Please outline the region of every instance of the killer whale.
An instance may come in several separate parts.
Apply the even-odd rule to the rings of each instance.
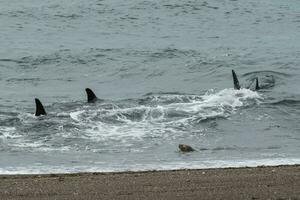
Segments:
[[[86,88],[85,90],[87,95],[87,102],[90,103],[95,103],[93,102],[97,101],[98,98],[97,97],[94,93],[90,88]]]
[[[47,114],[42,103],[41,102],[38,98],[35,98],[36,109],[35,116],[47,115]],[[94,93],[90,88],[86,88],[87,100],[88,103],[92,103],[96,101],[98,99],[96,95]]]
[[[234,87],[235,90],[240,90],[241,88],[239,81],[236,74],[234,70],[232,70],[232,74]],[[261,89],[259,85],[259,81],[257,76],[255,79],[255,88],[254,90],[256,91],[260,89]]]
[[[260,88],[258,80],[258,78],[256,76],[256,81],[255,90],[259,90]]]
[[[236,74],[234,70],[232,70],[233,81],[234,85],[234,89],[239,90],[240,90],[241,87],[240,86],[239,81]]]
[[[41,102],[38,98],[35,98],[36,109],[35,116],[47,115],[47,114],[42,103]],[[85,90],[87,95],[87,102],[89,103],[93,103],[97,101],[98,99],[98,98],[95,94],[90,88],[86,88]],[[234,70],[232,70],[233,82],[235,91],[236,90],[240,90],[241,88],[238,78]],[[259,90],[260,88],[258,79],[256,76],[256,81],[255,90]]]
[[[38,98],[35,98],[36,109],[35,116],[47,115],[47,114],[41,102]]]

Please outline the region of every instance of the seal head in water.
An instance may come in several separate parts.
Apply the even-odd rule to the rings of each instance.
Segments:
[[[179,144],[179,146],[178,146],[181,152],[191,152],[196,150],[191,147],[191,146],[184,144]]]

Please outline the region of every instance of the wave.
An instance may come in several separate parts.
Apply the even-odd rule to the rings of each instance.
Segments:
[[[0,136],[1,139],[7,139],[7,144],[22,151],[44,151],[59,150],[64,151],[69,150],[84,151],[95,150],[99,148],[99,142],[103,145],[112,145],[119,141],[126,149],[126,145],[153,138],[170,140],[181,137],[192,132],[198,132],[205,129],[205,124],[220,119],[225,119],[231,116],[240,108],[258,104],[263,100],[259,93],[246,89],[239,90],[227,89],[219,91],[211,90],[202,95],[175,93],[150,93],[137,99],[126,99],[117,101],[103,100],[94,104],[83,104],[79,102],[59,103],[54,104],[46,107],[49,111],[47,116],[37,118],[31,113],[22,113],[9,117],[12,119],[0,127],[0,131],[5,133]],[[88,144],[90,149],[85,149]]]
[[[278,106],[282,105],[289,106],[300,105],[300,100],[290,99],[285,99],[281,100],[269,103],[272,105],[280,105]]]
[[[20,167],[0,167],[0,174],[38,174],[69,173],[92,172],[124,172],[128,171],[135,172],[139,172],[153,170],[168,170],[191,169],[200,169],[223,168],[228,168],[251,167],[268,166],[291,165],[300,164],[300,158],[266,158],[266,159],[232,160],[223,160],[219,159],[213,160],[190,161],[188,162],[174,162],[151,164],[136,164],[127,166],[121,165],[107,167],[107,163],[101,163],[102,165],[97,164],[97,165],[70,166],[60,165],[58,166],[42,165],[38,163]]]
[[[262,70],[260,71],[254,71],[246,73],[245,73],[241,76],[245,77],[254,76],[262,75],[260,76],[267,75],[274,75],[280,77],[290,77],[291,75],[286,73],[280,72],[269,70]]]
[[[291,76],[291,75],[286,73],[273,71],[269,70],[264,70],[260,71],[255,71],[246,73],[241,76],[246,79],[246,87],[248,88],[255,87],[256,80],[258,77],[259,85],[260,89],[267,89],[275,87],[276,85],[280,85],[283,84],[284,78],[287,78]]]
[[[124,107],[116,105],[113,109],[108,110],[103,108],[103,104],[98,107],[89,107],[83,110],[76,110],[70,114],[71,118],[75,121],[89,127],[86,132],[99,135],[112,135],[122,137],[128,136],[135,137],[139,137],[147,135],[155,135],[163,137],[164,134],[178,134],[178,130],[177,127],[183,127],[183,130],[188,130],[195,125],[209,119],[215,119],[221,117],[226,118],[235,112],[237,108],[247,105],[259,103],[262,98],[258,93],[246,89],[240,90],[226,89],[219,92],[215,92],[211,91],[201,96],[193,95],[168,94],[162,95],[151,95],[139,100],[139,104],[128,107]]]

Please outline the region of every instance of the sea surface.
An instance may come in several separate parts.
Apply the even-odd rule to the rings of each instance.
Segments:
[[[300,1],[294,0],[132,0],[125,1],[115,0],[21,0],[0,0],[0,174],[86,172],[123,171],[250,166],[300,163]],[[45,106],[47,116],[35,117],[35,98],[39,98]],[[84,88],[91,88],[100,99],[94,103],[88,103]],[[236,72],[242,86],[242,90],[234,90],[231,72],[233,68]],[[189,144],[198,151],[190,153],[180,153],[178,144]],[[256,77],[259,81],[260,90],[254,91]]]

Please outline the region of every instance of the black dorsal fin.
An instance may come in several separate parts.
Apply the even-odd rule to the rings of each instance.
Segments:
[[[239,90],[240,88],[239,80],[238,79],[236,74],[234,70],[232,70],[233,81],[234,85],[234,89]]]
[[[85,91],[86,89],[87,97],[87,101],[88,103],[92,103],[96,101],[97,99],[97,97],[94,93],[90,88],[86,88]]]
[[[258,78],[256,78],[256,81],[255,90],[259,90],[260,89],[259,84]]]
[[[35,116],[46,115],[46,113],[44,108],[42,104],[39,99],[35,98],[36,107],[36,111]]]

